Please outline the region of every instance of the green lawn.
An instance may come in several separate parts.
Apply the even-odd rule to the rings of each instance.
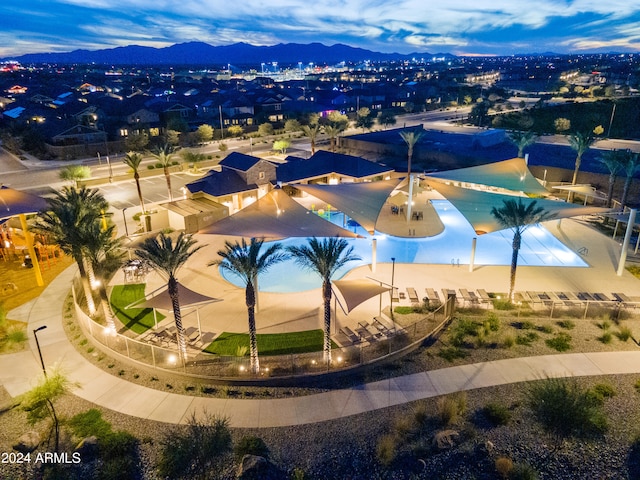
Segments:
[[[128,284],[124,285],[117,285],[113,287],[110,300],[112,310],[117,317],[124,325],[127,328],[140,335],[155,325],[154,318],[153,309],[149,308],[135,308],[125,309],[125,307],[140,299],[144,298],[145,293],[145,284]],[[158,323],[166,317],[158,311],[156,315]]]
[[[322,351],[323,345],[323,333],[321,329],[305,331],[277,334],[257,334],[258,351],[261,356],[302,353],[311,352]],[[238,351],[239,347],[246,347],[248,356],[249,342],[249,335],[245,334],[224,332],[203,351],[223,356],[236,356]]]

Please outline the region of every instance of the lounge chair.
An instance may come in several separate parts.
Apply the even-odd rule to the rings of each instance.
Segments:
[[[410,300],[413,303],[420,303],[420,300],[415,289],[416,288],[409,287],[406,289]]]
[[[465,304],[469,303],[470,304],[477,303],[478,301],[479,300],[475,297],[475,293],[473,296],[467,289],[459,289],[459,291],[463,299]]]
[[[440,299],[438,293],[432,288],[428,288],[424,289],[426,290],[427,297],[430,302],[440,302]]]
[[[393,287],[392,292],[392,301],[395,302],[399,302],[400,298],[399,293],[399,291],[397,287]]]
[[[369,334],[375,338],[378,338],[382,336],[382,333],[372,325],[366,322],[360,322],[358,323],[360,327],[366,329]]]
[[[477,291],[478,295],[482,302],[491,303],[492,301],[492,299],[486,291],[487,290],[481,289],[477,289]]]
[[[359,343],[361,339],[359,335],[352,331],[348,326],[345,326],[340,329],[340,332],[344,333],[353,343]]]

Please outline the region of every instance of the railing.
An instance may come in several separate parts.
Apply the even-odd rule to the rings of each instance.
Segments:
[[[259,357],[260,371],[257,375],[250,372],[250,361],[248,357],[233,357],[208,354],[201,351],[188,354],[186,362],[182,360],[176,348],[169,348],[146,343],[109,330],[88,316],[79,304],[76,293],[82,290],[72,286],[73,297],[77,321],[85,334],[102,350],[155,369],[210,380],[249,381],[253,382],[268,379],[317,375],[340,372],[391,359],[413,351],[440,331],[452,317],[455,304],[455,297],[451,297],[437,309],[416,322],[404,327],[395,324],[395,331],[384,337],[369,343],[363,342],[349,346],[332,349],[332,362],[328,366],[323,360],[323,351],[318,352]]]

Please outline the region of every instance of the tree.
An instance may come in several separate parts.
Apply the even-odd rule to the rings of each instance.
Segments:
[[[336,139],[339,135],[339,134],[343,132],[346,127],[341,124],[337,124],[333,125],[328,125],[324,127],[325,134],[329,137],[330,141],[330,147],[332,152],[335,152],[336,144]]]
[[[162,166],[167,186],[169,201],[173,201],[173,197],[171,187],[171,180],[169,168],[172,166],[173,156],[174,158],[175,147],[167,143],[163,144],[165,145],[160,146],[154,150],[151,154]]]
[[[623,160],[626,152],[618,150],[613,150],[602,153],[597,160],[609,170],[608,186],[606,206],[610,208],[612,204],[613,191],[617,174],[623,169]]]
[[[576,184],[583,154],[587,151],[594,142],[595,138],[591,132],[577,132],[577,133],[570,135],[568,139],[571,147],[576,153],[575,166],[572,181],[572,185]],[[569,201],[572,201],[574,195],[570,194],[569,197]]]
[[[196,129],[195,136],[197,143],[202,144],[210,141],[213,139],[214,131],[213,127],[207,124],[202,124]]]
[[[480,101],[473,106],[469,115],[469,121],[474,125],[479,126],[483,126],[488,118],[489,106],[488,102]]]
[[[530,131],[520,131],[516,130],[509,133],[508,136],[510,140],[518,149],[518,158],[524,158],[524,149],[530,145],[532,145],[538,139],[534,132]]]
[[[412,130],[406,131],[407,130],[400,132],[400,135],[407,145],[408,149],[407,157],[408,161],[409,191],[408,205],[407,212],[407,222],[411,217],[411,208],[413,192],[413,179],[411,171],[412,163],[412,158],[415,144],[417,143],[424,134],[424,130]]]
[[[570,130],[571,126],[571,123],[569,119],[560,117],[561,118],[556,118],[554,121],[554,128],[556,132],[561,133]]]
[[[103,195],[96,189],[65,187],[60,191],[55,193],[53,197],[47,199],[48,209],[39,213],[35,229],[51,237],[65,253],[71,256],[77,264],[87,303],[87,307],[90,315],[94,315],[96,310],[84,261],[84,247],[90,234],[88,230],[91,225],[100,221],[105,216],[109,206]]]
[[[374,119],[372,118],[370,109],[367,107],[361,107],[356,113],[357,116],[356,121],[356,127],[362,127],[363,131],[372,127],[374,123]]]
[[[165,143],[171,146],[176,147],[180,142],[180,137],[181,133],[180,132],[176,130],[168,129],[165,134],[164,137]]]
[[[59,368],[55,368],[47,374],[46,374],[35,387],[23,394],[20,400],[21,409],[27,412],[27,418],[30,424],[34,424],[48,417],[51,419],[52,425],[51,429],[54,434],[54,451],[57,452],[59,448],[60,426],[60,419],[57,414],[55,407],[56,400],[68,393],[78,385],[69,381]]]
[[[130,151],[125,156],[123,159],[123,163],[125,163],[128,167],[132,169],[135,182],[139,199],[141,210],[144,215],[145,211],[146,211],[144,201],[141,189],[139,169],[143,159],[142,155],[136,152]]]
[[[349,122],[347,115],[343,114],[338,111],[331,111],[327,117],[328,124],[337,127],[341,128],[343,131],[347,129]]]
[[[300,131],[300,129],[301,125],[299,121],[295,119],[288,119],[285,123],[284,130],[287,132],[295,132]]]
[[[231,125],[233,126],[228,127],[227,131],[231,137],[237,137],[241,136],[244,132],[244,130],[242,126],[236,125]]]
[[[397,117],[392,111],[388,110],[384,110],[379,113],[377,120],[379,125],[383,126],[385,128],[395,125],[397,122]]]
[[[59,174],[59,178],[64,181],[69,181],[73,182],[74,186],[77,188],[79,184],[79,181],[87,179],[91,177],[91,170],[88,166],[76,165],[67,165],[60,170]]]
[[[279,151],[280,151],[281,154],[285,154],[287,149],[290,147],[291,143],[288,139],[282,139],[274,141],[273,145],[273,149]]]
[[[307,239],[308,245],[288,247],[288,251],[299,265],[317,273],[322,278],[322,294],[324,309],[324,334],[323,359],[328,365],[331,361],[331,299],[332,295],[331,280],[338,270],[349,262],[362,259],[354,253],[354,248],[349,246],[346,240],[335,237],[325,238],[321,241],[314,237]]]
[[[259,125],[258,130],[258,134],[261,136],[266,136],[273,135],[274,133],[274,129],[272,124],[268,122],[267,123],[263,123]]]
[[[207,158],[205,154],[184,149],[186,150],[182,150],[180,154],[183,160],[188,164],[192,164],[192,169],[193,173],[198,172],[198,168],[197,164],[203,161]]]
[[[146,239],[134,253],[141,259],[147,262],[159,274],[167,279],[168,293],[171,299],[177,333],[177,340],[179,353],[183,362],[187,356],[185,334],[182,323],[178,285],[178,281],[176,277],[178,271],[194,253],[198,251],[204,245],[196,245],[197,241],[190,235],[181,232],[174,241],[171,236],[161,233],[157,237]]]
[[[640,158],[638,153],[634,153],[628,150],[627,150],[622,158],[622,166],[626,175],[625,182],[621,199],[621,208],[624,209],[627,204],[627,202],[631,184],[634,176],[640,169]]]
[[[525,205],[521,197],[517,200],[513,199],[503,200],[503,206],[499,208],[492,206],[491,213],[502,227],[511,229],[514,234],[512,245],[513,252],[512,257],[510,274],[509,301],[513,301],[513,295],[514,291],[519,250],[521,246],[521,240],[523,232],[530,226],[554,218],[555,214],[550,213],[542,207],[537,206],[537,201],[534,200]]]
[[[225,241],[225,248],[218,251],[220,259],[209,262],[209,266],[219,265],[221,269],[228,271],[240,277],[245,285],[245,302],[247,306],[251,371],[255,374],[259,373],[259,364],[256,331],[255,312],[258,276],[266,271],[276,264],[285,260],[289,257],[282,250],[281,243],[273,243],[261,254],[264,239],[251,238],[249,245],[243,237],[241,243]]]
[[[126,137],[125,142],[125,146],[127,150],[132,151],[142,151],[146,148],[149,143],[149,136],[146,132],[142,132],[138,134],[132,134]]]
[[[310,139],[311,153],[312,155],[315,154],[316,138],[319,133],[320,129],[319,123],[314,123],[316,124],[302,125],[301,128],[302,133]]]

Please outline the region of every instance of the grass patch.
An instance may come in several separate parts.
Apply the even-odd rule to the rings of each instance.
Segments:
[[[572,348],[570,343],[571,339],[571,336],[563,332],[558,333],[552,338],[545,340],[545,342],[549,347],[561,352],[570,350]]]
[[[539,336],[536,332],[530,331],[532,332],[527,332],[523,334],[519,334],[516,336],[515,343],[519,345],[529,346],[540,337]]]
[[[129,284],[125,285],[117,285],[113,287],[110,300],[112,309],[114,313],[123,324],[127,328],[138,334],[142,334],[155,325],[153,309],[149,308],[124,308],[129,305],[144,298],[145,294],[145,284]],[[157,311],[156,316],[158,323],[166,316]]]
[[[278,334],[257,334],[258,353],[262,356],[301,353],[322,351],[323,347],[323,333],[321,329]],[[243,347],[247,347],[248,353],[249,339],[249,334],[224,332],[219,336],[203,351],[223,356],[236,356],[238,351],[244,351]],[[334,343],[333,347],[338,347]]]
[[[394,313],[400,314],[403,315],[414,313],[414,311],[413,307],[407,306],[398,306],[394,308]]]
[[[460,348],[456,347],[445,347],[438,352],[438,356],[452,363],[456,359],[460,358],[464,358],[469,354]]]

